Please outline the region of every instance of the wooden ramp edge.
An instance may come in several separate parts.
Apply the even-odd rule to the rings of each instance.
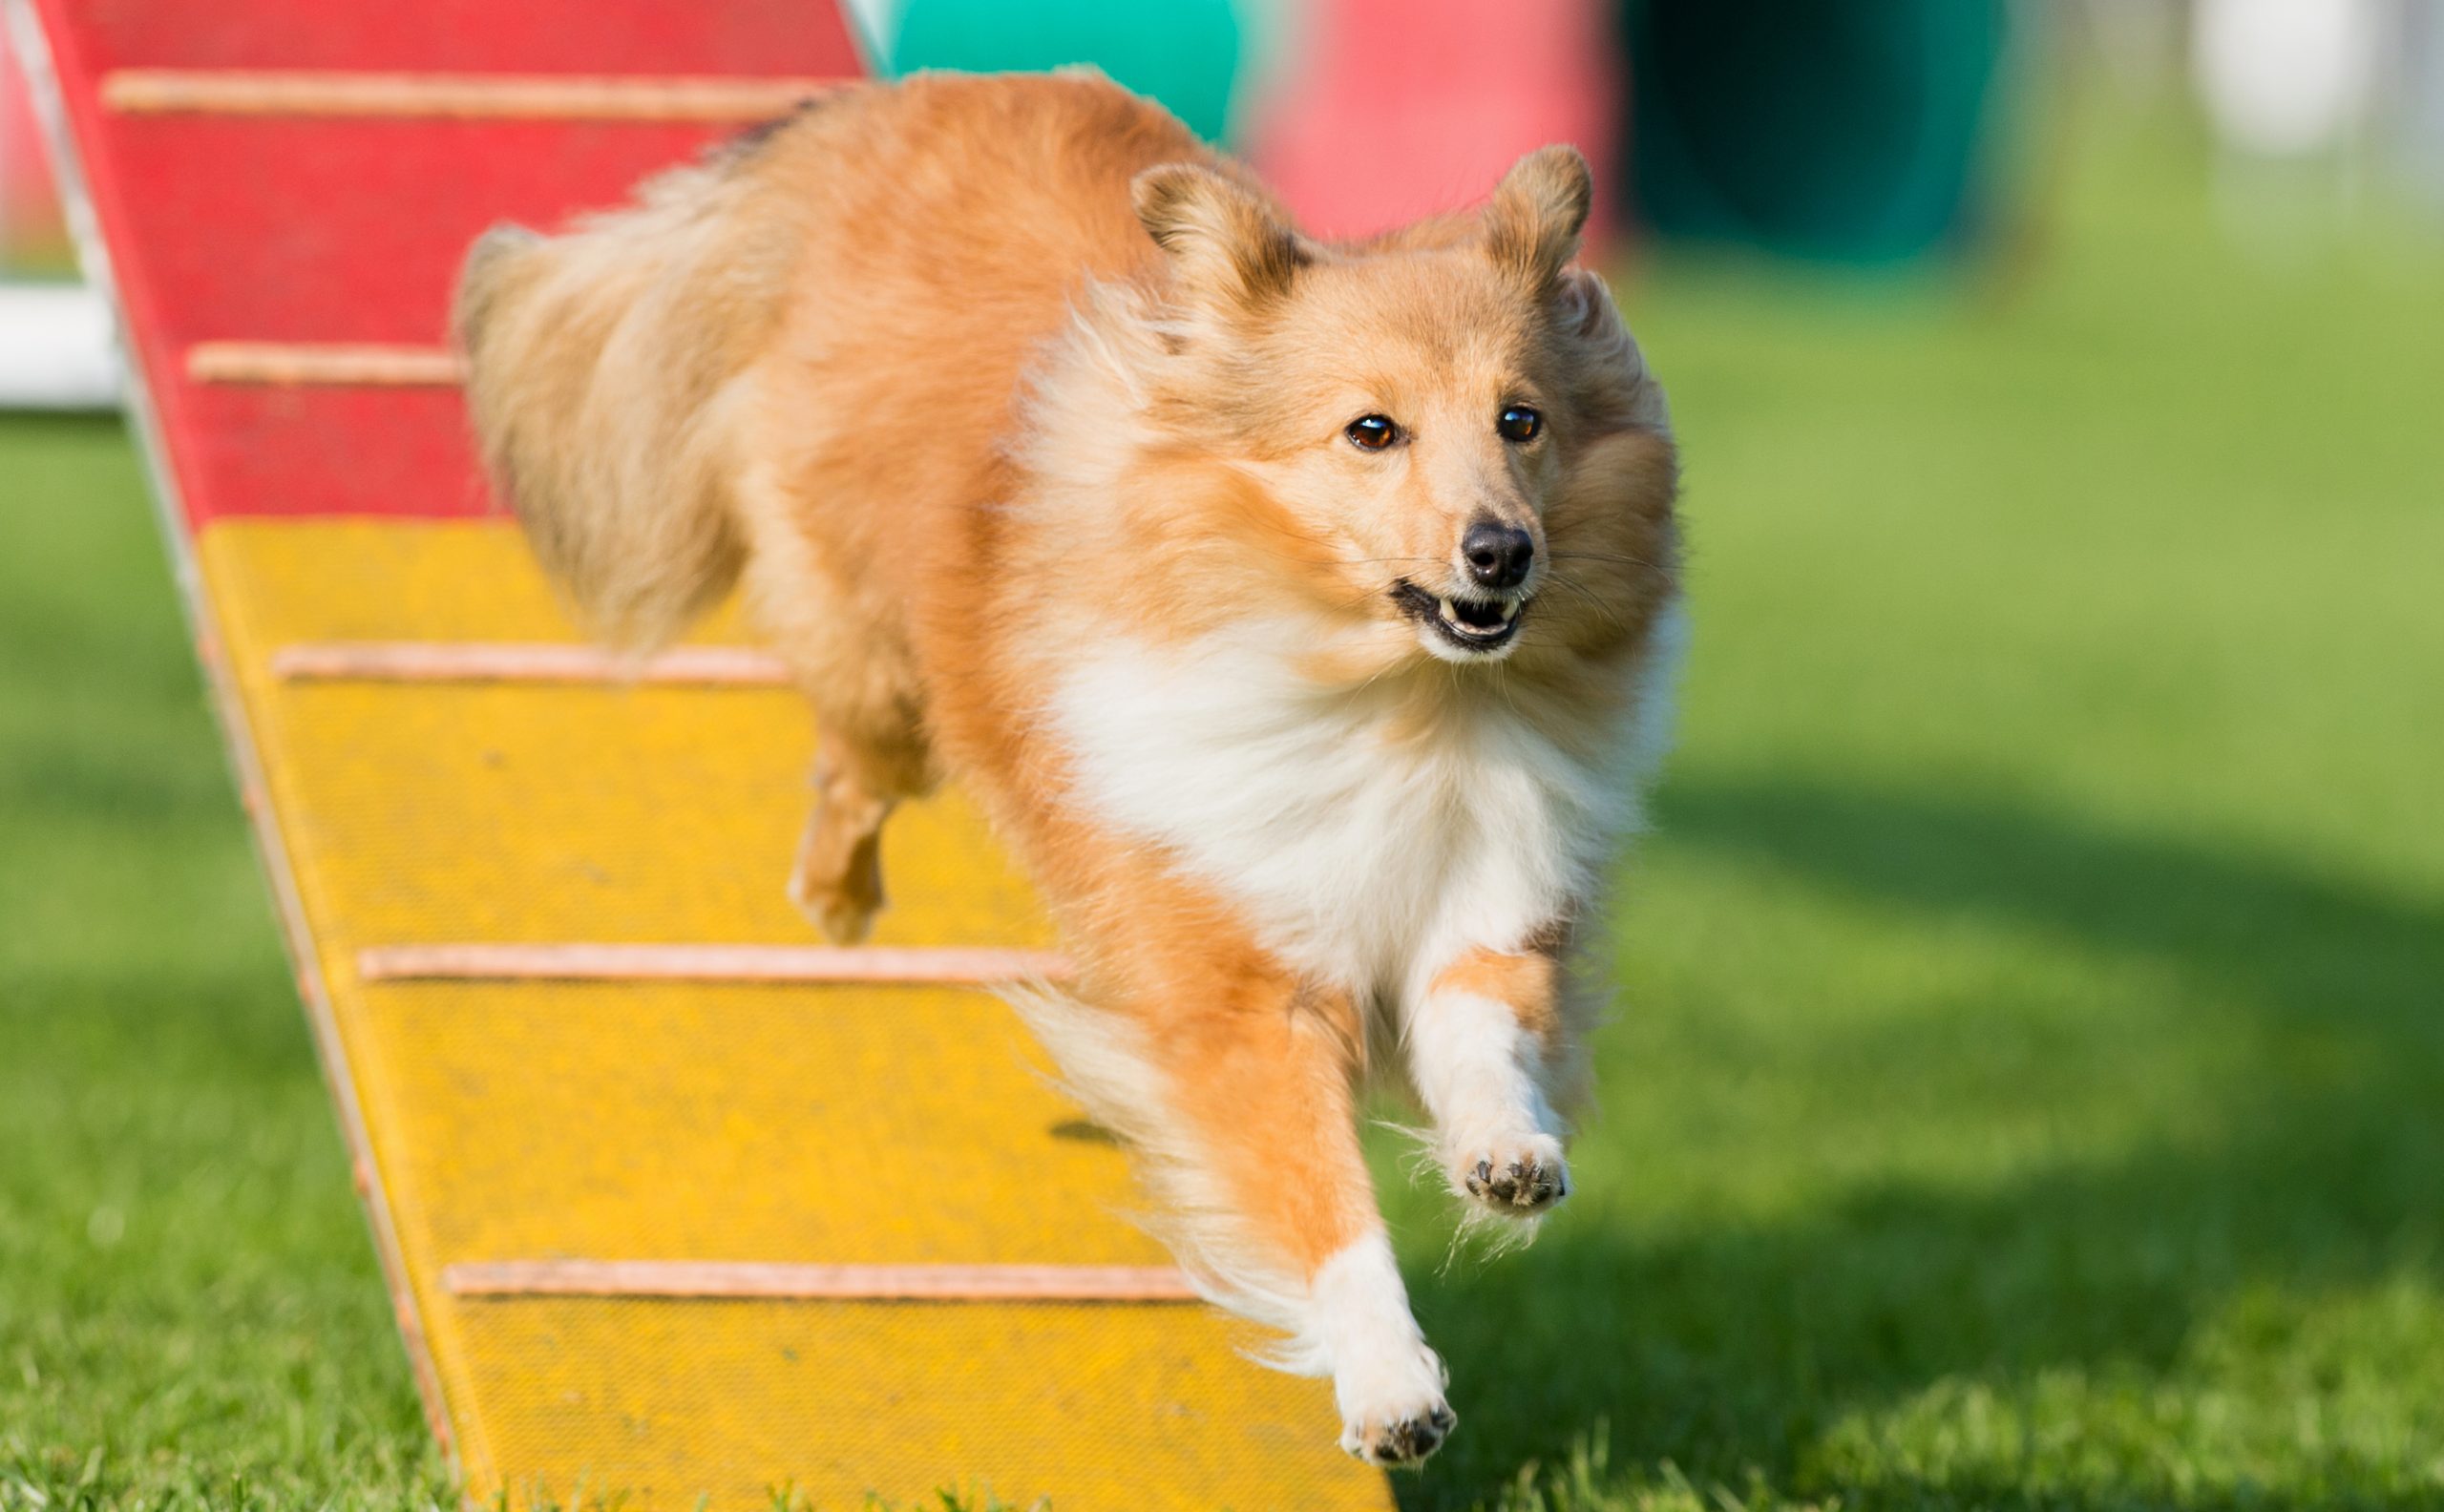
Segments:
[[[892,907],[866,948],[821,945],[783,898],[812,736],[785,671],[720,619],[699,640],[639,662],[581,645],[476,481],[441,324],[459,249],[495,220],[551,223],[862,70],[840,16],[800,0],[663,0],[604,13],[579,0],[327,8],[290,0],[0,0],[51,126],[86,270],[115,300],[161,519],[427,1415],[473,1505],[600,1499],[641,1508],[769,1508],[779,1487],[809,1507],[936,1504],[944,1488],[1064,1512],[1389,1508],[1385,1480],[1339,1453],[1329,1387],[1252,1364],[1257,1335],[1211,1309],[1127,1215],[1139,1202],[1119,1149],[1066,1103],[996,988],[1068,972],[1035,899],[956,793],[903,811],[885,837]]]

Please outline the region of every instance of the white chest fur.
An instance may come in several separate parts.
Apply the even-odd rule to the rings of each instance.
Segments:
[[[1587,893],[1638,810],[1631,762],[1574,759],[1493,697],[1468,701],[1423,726],[1379,690],[1320,689],[1299,678],[1286,658],[1237,636],[1173,654],[1113,640],[1068,667],[1056,699],[1055,722],[1077,772],[1077,793],[1106,825],[1170,849],[1187,871],[1244,910],[1265,944],[1295,965],[1362,993],[1409,993],[1468,945],[1511,949]]]

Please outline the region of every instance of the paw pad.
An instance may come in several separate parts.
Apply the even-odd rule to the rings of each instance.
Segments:
[[[1467,1192],[1496,1209],[1526,1216],[1550,1207],[1570,1193],[1566,1166],[1557,1158],[1549,1161],[1531,1155],[1521,1155],[1497,1164],[1494,1158],[1479,1158],[1465,1172],[1462,1181]]]
[[[1388,1468],[1408,1467],[1421,1463],[1440,1447],[1456,1424],[1456,1415],[1446,1404],[1437,1401],[1416,1415],[1383,1422],[1353,1426],[1343,1439],[1343,1445],[1353,1456],[1372,1464]]]

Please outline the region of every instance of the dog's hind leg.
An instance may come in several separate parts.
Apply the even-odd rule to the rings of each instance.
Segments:
[[[863,704],[841,698],[838,685],[821,686],[809,682],[819,726],[811,783],[814,799],[788,884],[789,896],[832,943],[845,946],[863,942],[886,900],[879,850],[882,827],[899,801],[923,795],[931,787],[930,754],[911,712],[891,698]]]
[[[869,569],[872,549],[852,531],[854,515],[806,508],[802,500],[821,492],[818,480],[789,486],[774,481],[782,470],[769,467],[749,471],[738,492],[749,549],[744,578],[750,616],[790,667],[816,715],[817,736],[811,781],[814,802],[787,887],[790,897],[832,942],[847,946],[863,941],[885,900],[880,857],[880,830],[897,803],[929,792],[934,783],[931,750],[923,732],[921,686],[895,601]]]
[[[898,785],[876,780],[873,758],[843,738],[820,734],[812,774],[814,801],[787,887],[791,900],[832,944],[851,945],[863,941],[885,900],[880,861],[880,830],[896,803]]]

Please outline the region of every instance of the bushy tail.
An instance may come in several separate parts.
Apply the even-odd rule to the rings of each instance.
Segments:
[[[516,513],[538,558],[598,635],[627,647],[645,650],[668,640],[731,588],[744,559],[731,496],[741,467],[741,415],[752,399],[749,368],[777,319],[787,266],[751,217],[752,199],[723,164],[679,169],[644,186],[636,204],[551,238],[506,224],[485,234],[472,248],[458,280],[453,326],[466,362],[468,409],[495,490]]]

